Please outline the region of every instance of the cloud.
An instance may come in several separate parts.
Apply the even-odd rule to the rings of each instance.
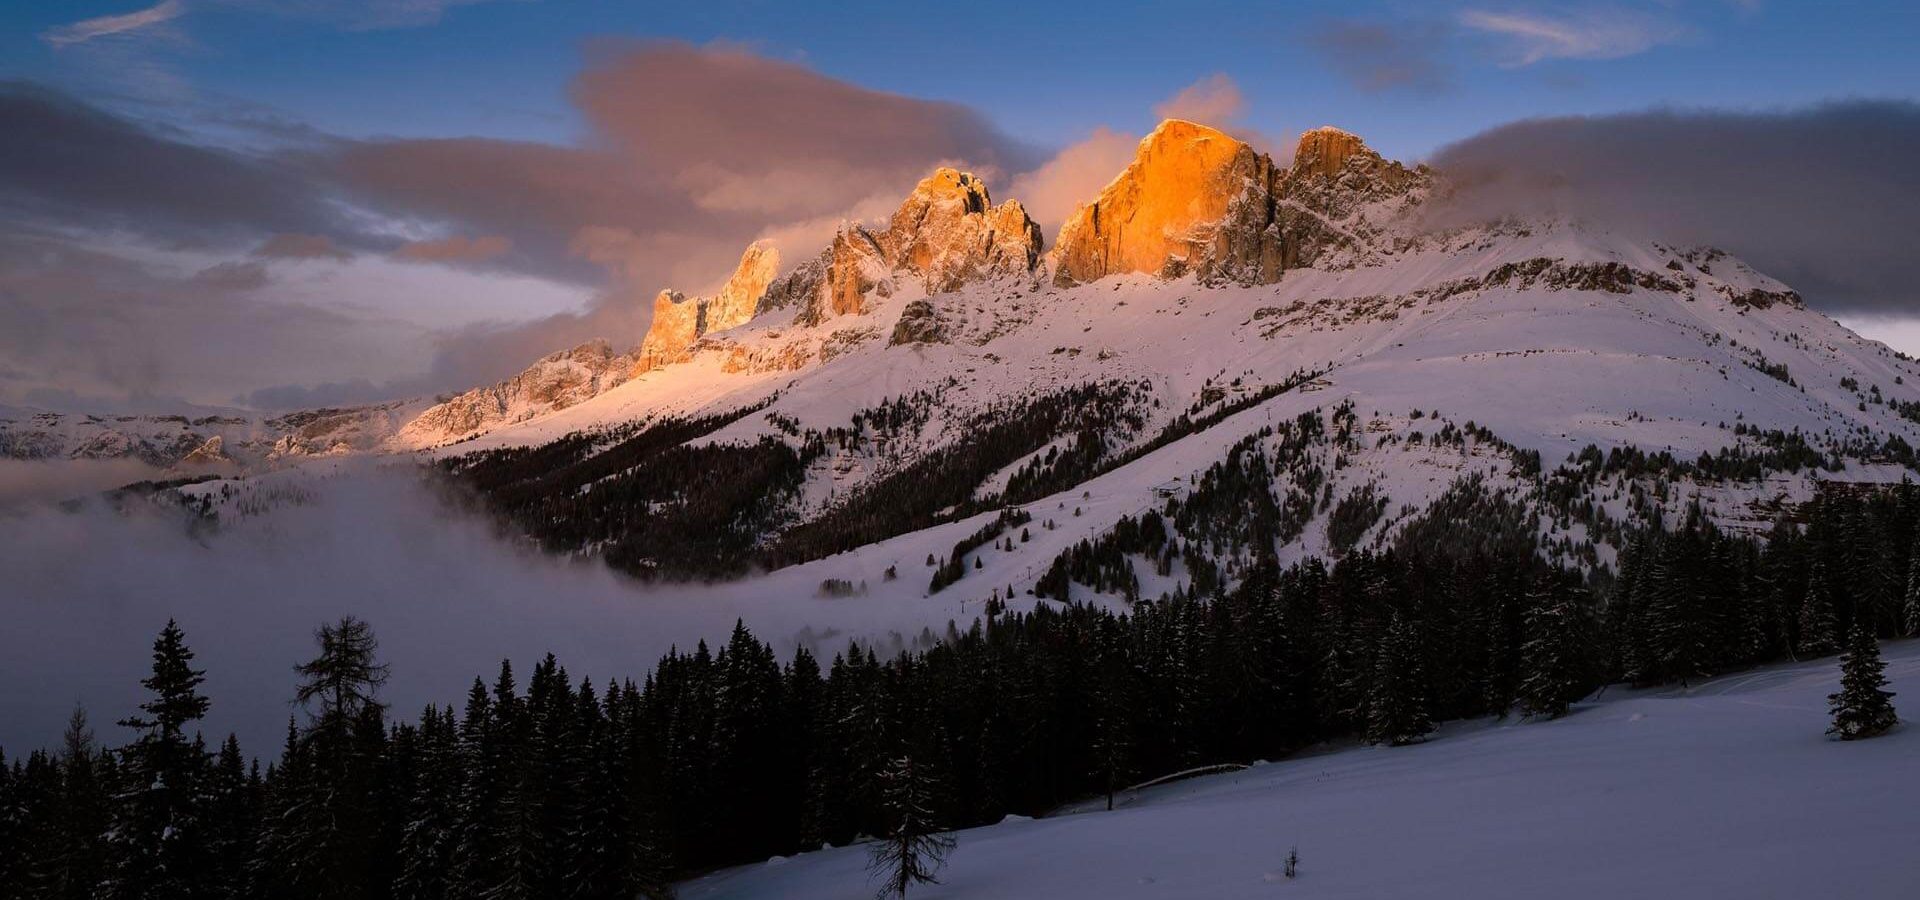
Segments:
[[[1665,19],[1622,9],[1596,8],[1556,15],[1526,12],[1498,12],[1474,9],[1463,10],[1457,19],[1466,28],[1489,35],[1500,42],[1503,66],[1522,67],[1553,59],[1604,60],[1633,56],[1686,36],[1685,29]]]
[[[1428,21],[1382,22],[1351,20],[1330,20],[1309,31],[1305,44],[1322,57],[1331,68],[1361,90],[1369,92],[1406,91],[1423,94],[1441,93],[1452,87],[1452,74],[1438,54],[1452,34],[1446,24]]]
[[[253,251],[254,255],[268,258],[297,260],[328,259],[338,261],[351,260],[352,254],[336,245],[332,238],[322,235],[291,233],[278,233],[270,236]]]
[[[509,238],[497,235],[488,235],[469,238],[458,235],[442,239],[409,242],[396,250],[393,255],[395,259],[408,262],[425,262],[468,263],[483,262],[504,255],[512,249],[512,243]]]
[[[248,751],[270,751],[284,731],[296,663],[312,657],[312,628],[351,612],[374,625],[393,676],[382,693],[397,715],[411,718],[426,702],[458,702],[474,676],[492,677],[504,656],[522,673],[550,650],[577,676],[641,678],[669,647],[724,640],[737,617],[784,654],[803,642],[831,654],[853,637],[882,640],[940,622],[943,606],[864,597],[815,600],[819,570],[776,573],[767,580],[718,585],[644,586],[624,579],[596,561],[574,562],[546,555],[449,506],[409,466],[359,466],[344,460],[324,478],[288,473],[251,481],[269,486],[291,476],[312,494],[304,505],[281,505],[223,528],[189,533],[178,518],[139,507],[122,515],[90,505],[76,514],[42,509],[0,516],[0,618],[0,684],[0,744],[12,752],[54,741],[74,703],[84,704],[100,724],[128,715],[142,699],[153,637],[169,617],[178,619],[206,674],[212,709],[203,726],[211,737],[235,731]],[[103,725],[101,738],[116,744],[131,734]],[[0,491],[11,478],[0,464]]]
[[[285,295],[285,289],[269,285],[258,263],[219,263],[180,271],[173,265],[99,249],[64,235],[0,229],[0,367],[24,374],[0,383],[0,397],[31,398],[52,391],[79,395],[133,397],[172,393],[203,401],[230,398],[234,392],[274,381],[319,380],[354,371],[390,373],[412,356],[417,366],[430,347],[423,327],[342,301],[325,305]]]
[[[1016,177],[1009,185],[1007,196],[1019,200],[1050,241],[1056,237],[1059,227],[1081,205],[1091,200],[1133,160],[1140,138],[1101,127],[1085,138],[1065,148],[1040,167]]]
[[[1920,200],[1920,103],[1864,100],[1773,112],[1659,111],[1607,116],[1536,119],[1499,127],[1440,150],[1432,163],[1453,183],[1452,193],[1431,210],[1436,225],[1509,216],[1565,216],[1647,233],[1669,242],[1720,246],[1799,289],[1811,303],[1832,312],[1913,314],[1920,304],[1912,273],[1913,213]]]
[[[568,94],[589,126],[586,138],[572,146],[473,138],[348,142],[311,157],[311,164],[368,206],[397,209],[456,231],[500,236],[512,249],[495,261],[548,277],[606,285],[594,305],[517,325],[476,324],[447,337],[435,359],[436,377],[493,380],[518,371],[538,356],[597,337],[635,343],[645,330],[653,294],[669,286],[697,292],[718,287],[748,242],[774,236],[791,264],[824,246],[832,231],[819,223],[886,212],[936,165],[961,163],[986,176],[1032,168],[1043,156],[998,131],[980,115],[962,106],[871,90],[732,46],[701,47],[666,40],[597,43]]]
[[[196,144],[175,133],[118,116],[47,88],[14,80],[0,84],[0,150],[0,211],[13,221],[38,221],[102,231],[123,230],[179,243],[255,239],[270,233],[351,234],[358,230],[332,201],[328,187],[286,160]]]
[[[80,44],[96,39],[135,32],[173,20],[186,12],[185,5],[179,0],[163,0],[155,6],[129,13],[96,17],[48,30],[41,35],[43,40],[57,48]]]
[[[1236,83],[1223,73],[1216,73],[1185,88],[1153,108],[1155,115],[1162,119],[1182,119],[1216,127],[1225,127],[1238,121],[1245,108],[1245,103]]]
[[[578,142],[563,144],[474,138],[349,140],[298,129],[297,141],[273,140],[251,151],[209,144],[192,132],[128,118],[31,84],[0,84],[0,132],[21,137],[0,145],[0,214],[11,221],[122,256],[128,243],[202,255],[188,272],[206,271],[201,285],[169,273],[153,286],[160,296],[221,285],[222,303],[262,294],[255,323],[290,308],[333,311],[360,326],[451,294],[386,277],[384,292],[332,294],[362,309],[282,298],[321,272],[246,292],[249,270],[211,268],[240,253],[261,260],[336,260],[340,277],[376,261],[482,263],[487,277],[526,278],[598,291],[584,309],[573,301],[522,323],[474,312],[440,334],[430,355],[387,360],[377,371],[411,363],[421,378],[393,381],[345,358],[319,376],[280,377],[269,384],[348,384],[360,377],[427,392],[474,386],[511,375],[541,355],[599,336],[630,345],[644,333],[654,292],[669,286],[696,292],[715,289],[755,238],[776,237],[790,265],[822,247],[841,217],[884,214],[937,164],[963,164],[999,185],[1007,174],[1037,168],[1045,155],[1004,135],[967,107],[868,89],[735,47],[624,41],[595,44],[568,93],[587,126]],[[130,346],[96,345],[69,350],[74,357],[152,359],[164,350],[125,333]],[[130,283],[85,293],[87,314],[104,318],[107,296],[140,303]],[[263,389],[237,369],[222,397]],[[418,325],[382,347],[417,346]],[[456,272],[456,266],[404,266],[421,274]],[[404,238],[422,233],[463,236],[425,243]],[[181,373],[195,365],[156,364],[154,372]],[[109,383],[139,383],[118,372]]]
[[[256,262],[230,262],[216,264],[196,272],[192,279],[193,283],[216,290],[229,291],[251,291],[265,287],[271,281],[266,266]]]

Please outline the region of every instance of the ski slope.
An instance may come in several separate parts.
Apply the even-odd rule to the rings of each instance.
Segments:
[[[1920,893],[1920,730],[1909,723],[1878,739],[1845,744],[1825,738],[1827,694],[1838,688],[1838,662],[1828,659],[1729,675],[1691,687],[1639,692],[1611,688],[1557,722],[1475,721],[1445,725],[1429,743],[1402,748],[1350,747],[1150,789],[1106,812],[1100,802],[1035,821],[1016,819],[963,832],[939,884],[909,893],[918,900],[973,898],[1317,898],[1471,897],[1476,898],[1903,898]],[[849,898],[869,895],[865,847],[852,845],[720,872],[679,886],[685,900]],[[1896,704],[1920,704],[1920,640],[1884,644]],[[1282,877],[1282,859],[1297,845],[1301,862],[1297,879]]]

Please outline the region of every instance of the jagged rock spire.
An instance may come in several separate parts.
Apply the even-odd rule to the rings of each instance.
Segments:
[[[1271,218],[1275,173],[1271,159],[1219,130],[1183,120],[1169,118],[1139,143],[1135,160],[1090,203],[1080,208],[1063,226],[1054,250],[1056,284],[1069,285],[1088,282],[1113,274],[1138,271],[1174,277],[1189,272],[1251,282],[1268,282],[1279,278],[1281,258],[1276,236],[1265,233]]]
[[[690,298],[678,291],[666,289],[655,297],[652,322],[641,344],[635,367],[636,371],[645,371],[680,360],[700,337],[710,332],[737,327],[752,318],[764,294],[777,273],[780,257],[778,249],[769,241],[756,241],[747,248],[733,273],[717,294],[711,297]]]
[[[1351,213],[1356,203],[1402,193],[1422,176],[1382,158],[1353,134],[1328,126],[1302,134],[1293,164],[1284,170],[1246,143],[1205,125],[1168,119],[1141,141],[1134,161],[1090,203],[1080,209],[1064,224],[1052,254],[1055,284],[1067,287],[1115,274],[1139,271],[1171,278],[1193,273],[1202,280],[1258,284],[1276,282],[1286,269],[1311,264],[1322,250],[1348,240],[1347,231],[1328,224]]]

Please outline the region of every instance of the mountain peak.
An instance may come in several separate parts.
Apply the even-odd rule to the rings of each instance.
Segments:
[[[1333,126],[1323,126],[1303,133],[1298,141],[1291,170],[1296,176],[1317,175],[1332,178],[1338,175],[1351,157],[1363,154],[1378,156],[1359,136]]]
[[[1056,283],[1067,285],[1089,282],[1111,274],[1138,272],[1174,276],[1188,272],[1252,282],[1269,282],[1279,277],[1279,249],[1264,228],[1270,220],[1275,173],[1271,159],[1222,131],[1181,119],[1167,119],[1139,143],[1134,161],[1092,202],[1080,208],[1061,228],[1054,252]]]
[[[675,289],[664,289],[655,297],[652,323],[641,343],[635,368],[636,372],[649,370],[684,358],[692,344],[705,334],[737,327],[751,319],[756,312],[761,298],[777,275],[780,259],[779,250],[770,240],[757,240],[747,247],[731,276],[715,296],[690,298]]]

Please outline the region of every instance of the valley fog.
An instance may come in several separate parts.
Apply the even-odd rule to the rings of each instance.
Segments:
[[[415,472],[367,465],[300,482],[313,488],[312,500],[191,534],[178,514],[147,509],[118,514],[96,501],[75,512],[38,502],[0,510],[0,662],[0,678],[12,687],[0,698],[0,744],[11,757],[55,743],[75,704],[84,706],[100,738],[111,747],[128,740],[132,732],[114,725],[147,697],[139,682],[151,672],[151,642],[170,616],[178,620],[205,676],[212,709],[199,726],[211,744],[235,732],[248,755],[272,755],[282,741],[296,681],[293,666],[314,656],[314,628],[350,613],[373,624],[392,677],[382,692],[391,716],[412,720],[426,703],[459,703],[476,675],[492,685],[502,658],[510,658],[521,687],[535,662],[551,651],[574,677],[640,679],[670,647],[723,643],[738,616],[785,655],[810,635],[834,632],[822,623],[874,621],[861,597],[825,601],[720,586],[648,585],[614,574],[595,561],[566,562],[513,544],[478,516],[467,516],[439,501]],[[828,654],[846,642],[839,636],[821,642]]]

